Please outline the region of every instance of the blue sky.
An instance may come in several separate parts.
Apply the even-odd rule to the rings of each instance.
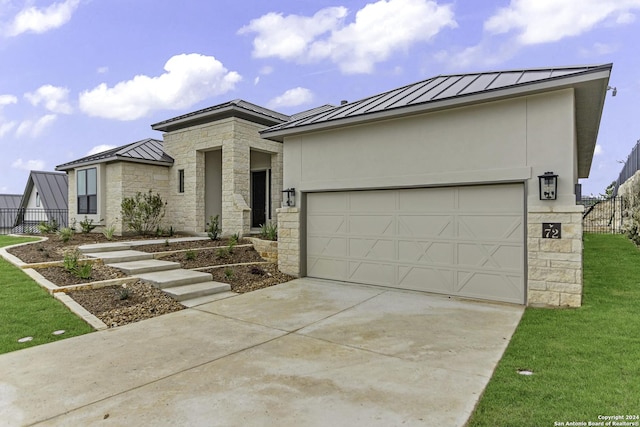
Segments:
[[[286,113],[294,113],[327,103],[337,105],[342,99],[352,101],[440,74],[571,65],[614,63],[610,85],[617,87],[617,97],[607,97],[590,178],[582,181],[584,194],[599,193],[615,178],[640,135],[640,0],[379,0],[284,0],[272,2],[261,0],[25,0],[0,0],[0,193],[22,193],[30,170],[54,170],[55,166],[94,152],[151,137],[161,139],[161,133],[152,131],[149,125],[181,114],[239,98]]]

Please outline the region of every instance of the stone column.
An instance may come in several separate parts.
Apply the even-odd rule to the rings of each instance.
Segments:
[[[278,235],[278,267],[281,272],[295,276],[300,278],[300,209],[296,207],[285,207],[277,209]]]
[[[581,306],[582,290],[582,216],[583,206],[574,206],[559,212],[540,211],[530,210],[527,217],[528,227],[528,305],[577,307]],[[561,223],[560,239],[543,238],[543,223]]]
[[[237,233],[241,235],[248,235],[250,231],[250,209],[248,205],[250,191],[249,187],[250,175],[250,151],[249,144],[243,140],[227,140],[223,142],[222,151],[222,232],[225,236]]]

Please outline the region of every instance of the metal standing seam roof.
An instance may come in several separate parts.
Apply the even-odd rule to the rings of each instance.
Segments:
[[[397,111],[399,115],[410,107],[445,105],[458,105],[470,101],[473,95],[482,95],[488,97],[499,97],[502,91],[519,88],[528,89],[545,82],[553,82],[598,71],[611,70],[612,64],[599,65],[484,72],[479,73],[463,74],[441,75],[357,101],[345,104],[324,112],[273,126],[261,132],[262,137],[282,141],[282,135],[304,131],[305,126],[315,129],[326,126],[337,125],[346,120],[357,121],[375,117],[385,113],[390,114]]]
[[[0,209],[16,209],[20,207],[20,203],[22,198],[22,194],[0,194]]]
[[[28,199],[32,192],[34,187],[37,188],[44,210],[64,210],[68,209],[68,178],[66,173],[35,171],[31,171],[20,205],[22,207],[26,207],[28,203]]]
[[[139,141],[118,147],[79,159],[57,166],[56,169],[62,171],[72,169],[79,166],[84,165],[116,161],[126,161],[171,166],[175,160],[163,151],[163,142],[155,139],[145,139]]]

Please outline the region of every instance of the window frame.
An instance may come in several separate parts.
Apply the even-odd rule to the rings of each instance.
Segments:
[[[185,170],[183,169],[179,169],[178,172],[178,193],[184,193],[185,191]]]
[[[77,213],[87,215],[93,215],[97,214],[97,206],[98,180],[97,167],[81,169],[76,171],[76,183]],[[90,172],[93,171],[93,182],[90,181]],[[84,189],[80,189],[81,184],[84,184]],[[81,181],[80,176],[84,176]]]

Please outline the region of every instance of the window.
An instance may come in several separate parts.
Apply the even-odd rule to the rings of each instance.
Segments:
[[[184,169],[180,169],[179,171],[178,169],[178,184],[179,188],[178,189],[179,193],[184,193]]]
[[[36,192],[36,207],[40,207],[41,205],[39,192]]]
[[[77,206],[78,214],[97,214],[97,173],[96,168],[77,170]]]

